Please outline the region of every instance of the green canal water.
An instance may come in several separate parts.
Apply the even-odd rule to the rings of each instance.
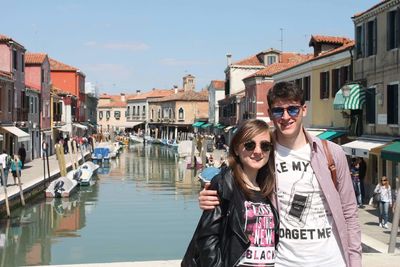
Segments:
[[[186,163],[176,158],[172,150],[164,146],[138,144],[125,149],[118,159],[112,160],[108,168],[100,168],[93,186],[81,187],[70,199],[49,199],[39,198],[29,203],[26,207],[12,212],[12,220],[0,220],[0,266],[43,265],[158,260],[181,259],[189,242],[201,213],[198,207],[197,198],[200,187],[193,171],[186,169]]]

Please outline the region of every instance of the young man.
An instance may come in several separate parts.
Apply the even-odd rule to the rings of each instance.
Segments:
[[[302,119],[308,111],[303,98],[303,91],[294,84],[287,82],[281,82],[274,85],[268,94],[269,115],[275,126],[275,159],[277,187],[275,203],[280,213],[280,232],[275,266],[336,266],[361,266],[361,232],[357,215],[357,207],[352,183],[346,158],[341,147],[329,141],[328,145],[336,166],[337,178],[337,185],[333,183],[321,140],[308,134],[303,127]],[[210,209],[219,204],[215,191],[203,190],[200,194],[199,201],[201,209]]]

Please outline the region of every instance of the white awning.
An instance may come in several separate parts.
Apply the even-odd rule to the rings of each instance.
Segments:
[[[70,132],[68,126],[69,125],[63,125],[63,126],[59,128],[55,128],[59,131],[62,132]]]
[[[235,126],[228,126],[224,128],[224,131],[227,132]]]
[[[88,127],[79,123],[73,123],[73,127],[74,126],[81,129],[86,130],[88,129]]]
[[[133,128],[133,127],[144,123],[145,122],[125,122],[122,127],[129,128]]]
[[[369,158],[369,153],[371,149],[381,146],[386,144],[388,142],[381,141],[361,140],[356,140],[342,145],[344,152],[348,155],[366,158]]]
[[[14,126],[8,126],[6,127],[1,127],[5,130],[10,133],[14,135],[18,138],[18,142],[22,142],[29,141],[30,139],[30,135],[24,131]]]

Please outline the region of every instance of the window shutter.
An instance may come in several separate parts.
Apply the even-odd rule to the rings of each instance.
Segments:
[[[325,98],[323,97],[323,93],[324,89],[323,91],[324,83],[324,76],[322,71],[320,74],[320,99],[321,99]]]
[[[373,54],[376,55],[377,53],[377,48],[378,44],[377,41],[377,18],[374,19],[373,32]]]
[[[365,32],[366,24],[364,24],[366,23],[362,24],[361,29],[361,57],[365,57],[365,38],[366,40],[365,36]]]
[[[400,47],[400,7],[397,8],[396,17],[396,41],[397,47]]]

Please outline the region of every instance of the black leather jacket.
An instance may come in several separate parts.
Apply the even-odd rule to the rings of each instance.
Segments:
[[[197,226],[196,230],[183,259],[181,265],[182,267],[203,266],[211,267],[214,266],[235,266],[243,254],[249,246],[250,242],[244,232],[244,220],[243,215],[245,211],[243,205],[245,197],[235,184],[233,176],[228,168],[223,168],[221,173],[212,179],[211,184],[211,189],[217,190],[220,199],[221,205],[212,210],[204,211]],[[277,211],[273,208],[276,220],[275,221],[276,229],[278,229]],[[278,231],[276,231],[275,239],[277,242]]]

